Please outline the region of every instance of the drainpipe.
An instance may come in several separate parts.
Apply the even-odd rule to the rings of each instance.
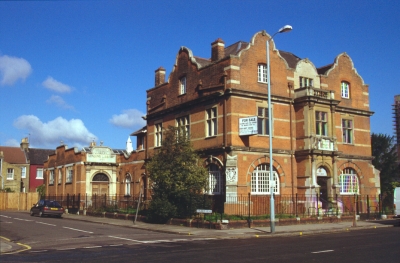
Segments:
[[[294,105],[293,100],[293,95],[295,95],[291,93],[291,91],[293,87],[293,84],[292,86],[290,82],[288,86],[289,90],[289,95],[291,98],[290,105],[289,103],[290,122],[290,141],[291,159],[291,171],[292,189],[292,199],[294,195],[294,187],[295,183],[294,178],[294,153],[293,148],[294,150],[293,143],[293,133],[292,128],[293,130],[292,115],[292,106]],[[294,88],[293,91],[294,93]]]

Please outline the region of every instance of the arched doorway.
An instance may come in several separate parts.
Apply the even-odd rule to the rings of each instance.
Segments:
[[[328,182],[329,178],[326,169],[323,167],[319,167],[317,170],[317,184],[320,186],[319,191],[319,201],[321,201],[323,210],[324,209],[327,209],[329,201],[328,200],[329,193],[328,192]]]
[[[109,191],[109,178],[106,174],[102,173],[99,173],[95,175],[92,181],[92,195],[107,195]]]

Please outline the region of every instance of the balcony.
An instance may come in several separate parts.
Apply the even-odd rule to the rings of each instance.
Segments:
[[[326,90],[320,90],[322,89],[311,87],[313,86],[307,86],[309,87],[304,87],[297,89],[295,89],[295,99],[303,97],[313,97],[325,99],[329,100],[333,100],[334,98],[334,91]]]

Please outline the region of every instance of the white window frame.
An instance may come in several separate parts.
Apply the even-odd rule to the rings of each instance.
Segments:
[[[73,167],[67,167],[66,170],[66,183],[72,183],[73,181]]]
[[[350,195],[359,194],[359,180],[356,173],[354,169],[350,168],[345,168],[339,176],[339,182],[340,194],[343,195]]]
[[[26,167],[21,167],[21,178],[26,178],[26,169],[27,171]]]
[[[270,194],[270,179],[269,174],[270,176],[269,165],[267,164],[261,164],[256,167],[251,176],[251,194]],[[278,173],[274,171],[273,174],[273,179],[274,184],[273,187],[273,191],[275,195],[280,195],[279,178]]]
[[[7,168],[7,180],[14,180],[14,168]]]
[[[137,139],[137,149],[140,150],[144,150],[144,136],[138,136]]]
[[[269,128],[268,117],[269,119],[268,112],[268,107],[257,106],[257,131],[258,135],[270,136],[270,134],[272,134],[270,130],[269,132]],[[273,131],[273,117],[272,118],[272,122],[271,127]],[[271,112],[271,116],[273,116],[273,111]],[[272,111],[272,106],[271,109]]]
[[[58,184],[61,184],[62,182],[62,171],[60,168],[58,171]]]
[[[179,94],[181,95],[186,94],[187,88],[187,80],[185,75],[184,77],[180,78],[179,83],[180,91],[179,89]]]
[[[267,65],[265,64],[258,64],[258,82],[263,83],[267,83]]]
[[[304,77],[299,77],[299,84],[300,88],[309,87],[313,87],[313,79]]]
[[[186,138],[190,138],[190,124],[189,115],[184,115],[186,116],[183,116],[176,118],[176,126],[178,129],[179,135],[183,135],[183,131],[185,132]]]
[[[354,135],[353,120],[349,119],[342,119],[342,131],[343,137],[342,135],[343,143],[346,144],[353,144],[354,142]]]
[[[346,82],[347,81],[342,81],[341,84],[341,97],[344,98],[349,99],[350,97],[350,83]]]
[[[221,172],[219,168],[216,164],[210,164],[208,167],[209,177],[208,184],[209,188],[207,192],[210,195],[221,195],[222,193],[222,176]]]
[[[132,183],[131,176],[129,175],[127,175],[125,179],[125,196],[131,196],[131,181]]]
[[[154,135],[155,141],[155,147],[161,147],[162,143],[162,123],[157,123],[154,125],[155,131],[155,137]]]
[[[49,173],[50,171],[49,176],[49,185],[54,185],[54,170],[50,170]]]
[[[36,179],[43,179],[43,168],[37,168],[36,175]]]
[[[213,107],[206,110],[206,129],[207,129],[206,133],[206,137],[210,137],[218,135],[217,134],[217,107]]]
[[[328,136],[328,113],[323,111],[316,111],[315,115],[316,129],[315,131],[317,136]]]

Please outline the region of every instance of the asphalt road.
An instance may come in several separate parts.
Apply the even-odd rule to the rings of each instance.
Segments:
[[[400,227],[381,228],[303,236],[294,236],[240,239],[206,239],[120,227],[116,226],[95,224],[87,222],[49,218],[31,217],[17,212],[16,216],[0,217],[1,235],[32,248],[19,253],[0,256],[0,262],[156,262],[260,262],[334,262],[399,262],[400,256]]]

